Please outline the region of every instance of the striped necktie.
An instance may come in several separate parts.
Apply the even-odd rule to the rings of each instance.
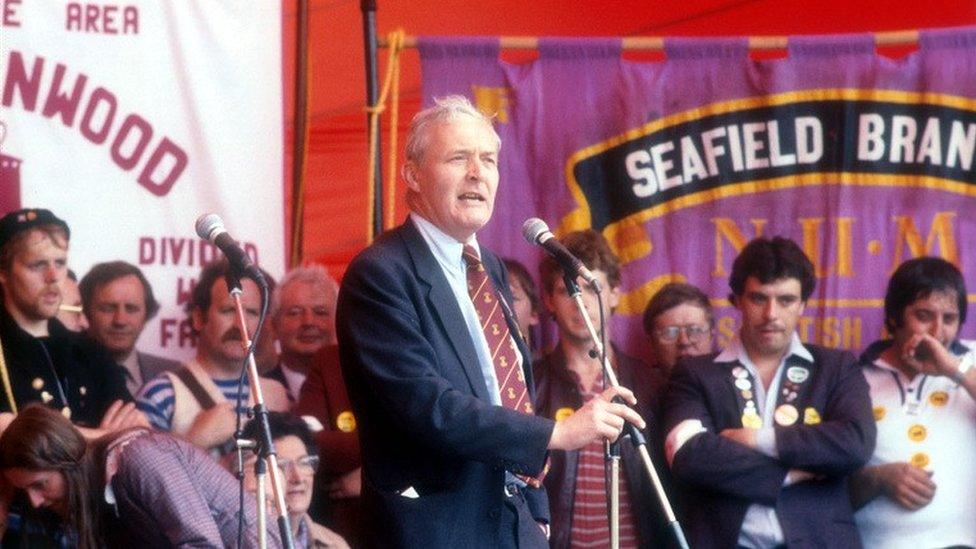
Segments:
[[[491,354],[491,358],[498,383],[502,406],[517,411],[532,415],[534,411],[522,368],[518,359],[518,351],[514,340],[511,336],[498,293],[489,279],[476,249],[470,245],[464,245],[463,256],[467,266],[466,270],[469,295],[473,303]],[[548,458],[543,471],[536,479],[522,475],[516,475],[528,484],[538,487],[549,467]]]

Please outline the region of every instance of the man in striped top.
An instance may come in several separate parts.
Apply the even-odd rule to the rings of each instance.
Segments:
[[[175,372],[165,372],[144,385],[137,398],[137,405],[146,415],[153,427],[181,436],[202,449],[218,449],[232,437],[236,423],[235,403],[238,397],[238,380],[245,353],[242,344],[242,335],[236,323],[236,309],[225,280],[228,264],[224,259],[205,266],[186,306],[192,327],[197,336],[197,356]],[[242,302],[249,331],[253,334],[260,311],[261,299],[257,283],[242,277]],[[261,384],[266,406],[271,411],[287,411],[289,404],[285,388],[277,381],[261,378]],[[245,381],[240,402],[250,406],[249,387]]]

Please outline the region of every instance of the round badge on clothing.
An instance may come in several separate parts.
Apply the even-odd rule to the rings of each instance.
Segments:
[[[762,420],[758,414],[756,413],[754,409],[747,409],[743,414],[741,418],[742,423],[743,427],[750,429],[760,429],[762,426]]]
[[[938,407],[942,407],[946,405],[949,399],[948,392],[939,390],[932,393],[929,397],[929,401],[933,406]]]
[[[910,464],[918,468],[923,469],[928,466],[930,462],[930,458],[925,452],[919,452],[912,455],[910,459]]]
[[[738,378],[735,382],[735,386],[739,389],[743,391],[748,390],[752,388],[752,382],[745,378]]]
[[[792,404],[783,404],[776,409],[774,413],[774,419],[776,423],[784,427],[793,425],[798,420],[799,416],[798,410]]]
[[[804,423],[808,425],[815,425],[821,423],[821,418],[818,412],[815,408],[811,407],[807,407],[804,411]]]
[[[356,427],[356,420],[354,414],[349,410],[339,413],[336,419],[336,425],[339,430],[346,433],[355,431]]]
[[[559,422],[571,416],[575,411],[571,408],[567,407],[562,407],[557,410],[554,416],[555,421]]]
[[[44,386],[44,381],[42,378],[38,377],[32,380],[31,385],[34,390],[40,391]]]
[[[808,379],[809,375],[809,371],[807,368],[798,366],[793,366],[788,368],[786,374],[788,380],[794,383],[800,384],[804,382]]]
[[[908,437],[911,441],[916,442],[920,442],[924,440],[927,436],[927,431],[926,427],[920,424],[915,424],[908,428]]]
[[[884,419],[886,415],[886,408],[882,406],[877,406],[873,408],[873,414],[876,422],[880,421]]]
[[[745,378],[748,376],[748,372],[744,367],[740,366],[733,367],[732,374],[737,379]]]

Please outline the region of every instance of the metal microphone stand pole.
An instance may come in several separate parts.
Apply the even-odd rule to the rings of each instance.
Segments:
[[[604,452],[605,478],[609,477],[607,492],[607,512],[610,540],[609,549],[619,549],[619,462],[619,439],[612,444],[608,439],[604,439]],[[581,314],[589,325],[588,313],[582,300],[581,291],[574,274],[568,270],[564,272],[563,278],[567,293],[574,301]],[[606,385],[609,381],[604,367],[603,380]],[[590,357],[595,358],[599,357],[590,350]],[[594,289],[600,292],[598,284]]]
[[[267,462],[262,459],[256,459],[254,466],[255,470],[257,503],[258,511],[257,522],[259,547],[267,547],[267,533],[266,529],[267,515],[266,484]]]
[[[620,471],[620,456],[619,439],[611,443],[609,440],[605,440],[605,459],[609,466],[610,487],[609,490],[609,514],[610,536],[610,549],[619,549],[620,543],[620,518],[619,509],[620,502],[619,493]]]
[[[257,368],[253,353],[247,352],[247,372],[255,419],[259,421],[261,439],[257,441],[258,461],[265,461],[270,477],[272,490],[278,513],[277,521],[283,546],[287,549],[294,549],[293,541],[285,504],[284,487],[273,444]],[[242,336],[242,345],[246,352],[250,351],[251,343],[241,299],[242,291],[240,281],[240,272],[232,265],[228,274],[228,286],[235,304],[237,325]],[[266,547],[266,531],[262,528],[259,533],[259,539],[263,542],[261,548]],[[264,498],[264,493],[257,493],[259,513],[261,511]],[[266,283],[259,279],[258,283],[265,289]],[[260,515],[258,519],[259,524],[263,524],[264,518]]]
[[[688,549],[688,545],[683,532],[651,460],[647,446],[646,439],[637,427],[629,422],[625,422],[622,436],[629,436],[631,441],[641,458],[642,462],[656,492],[658,501],[679,546],[684,549]],[[567,291],[574,300],[593,341],[598,357],[602,357],[604,373],[611,387],[620,387],[615,374],[612,369],[600,338],[591,321],[582,298],[582,294],[573,276],[567,274],[565,278]],[[599,294],[600,288],[594,284],[594,288]],[[618,401],[623,403],[622,399]]]

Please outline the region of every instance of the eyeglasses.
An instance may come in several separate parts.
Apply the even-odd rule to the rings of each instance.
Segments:
[[[277,461],[279,469],[284,475],[293,469],[298,472],[304,474],[312,474],[316,471],[320,461],[319,455],[306,455],[293,460],[279,458]],[[256,458],[252,455],[244,463],[244,469],[253,468]]]
[[[668,326],[654,330],[654,335],[660,340],[666,342],[675,342],[683,331],[686,338],[692,342],[696,342],[702,340],[711,332],[711,328],[707,326],[693,324],[682,326]]]
[[[315,455],[306,455],[293,460],[291,459],[277,459],[279,469],[284,473],[290,472],[294,468],[298,473],[311,474],[315,472],[319,464],[319,456]]]

